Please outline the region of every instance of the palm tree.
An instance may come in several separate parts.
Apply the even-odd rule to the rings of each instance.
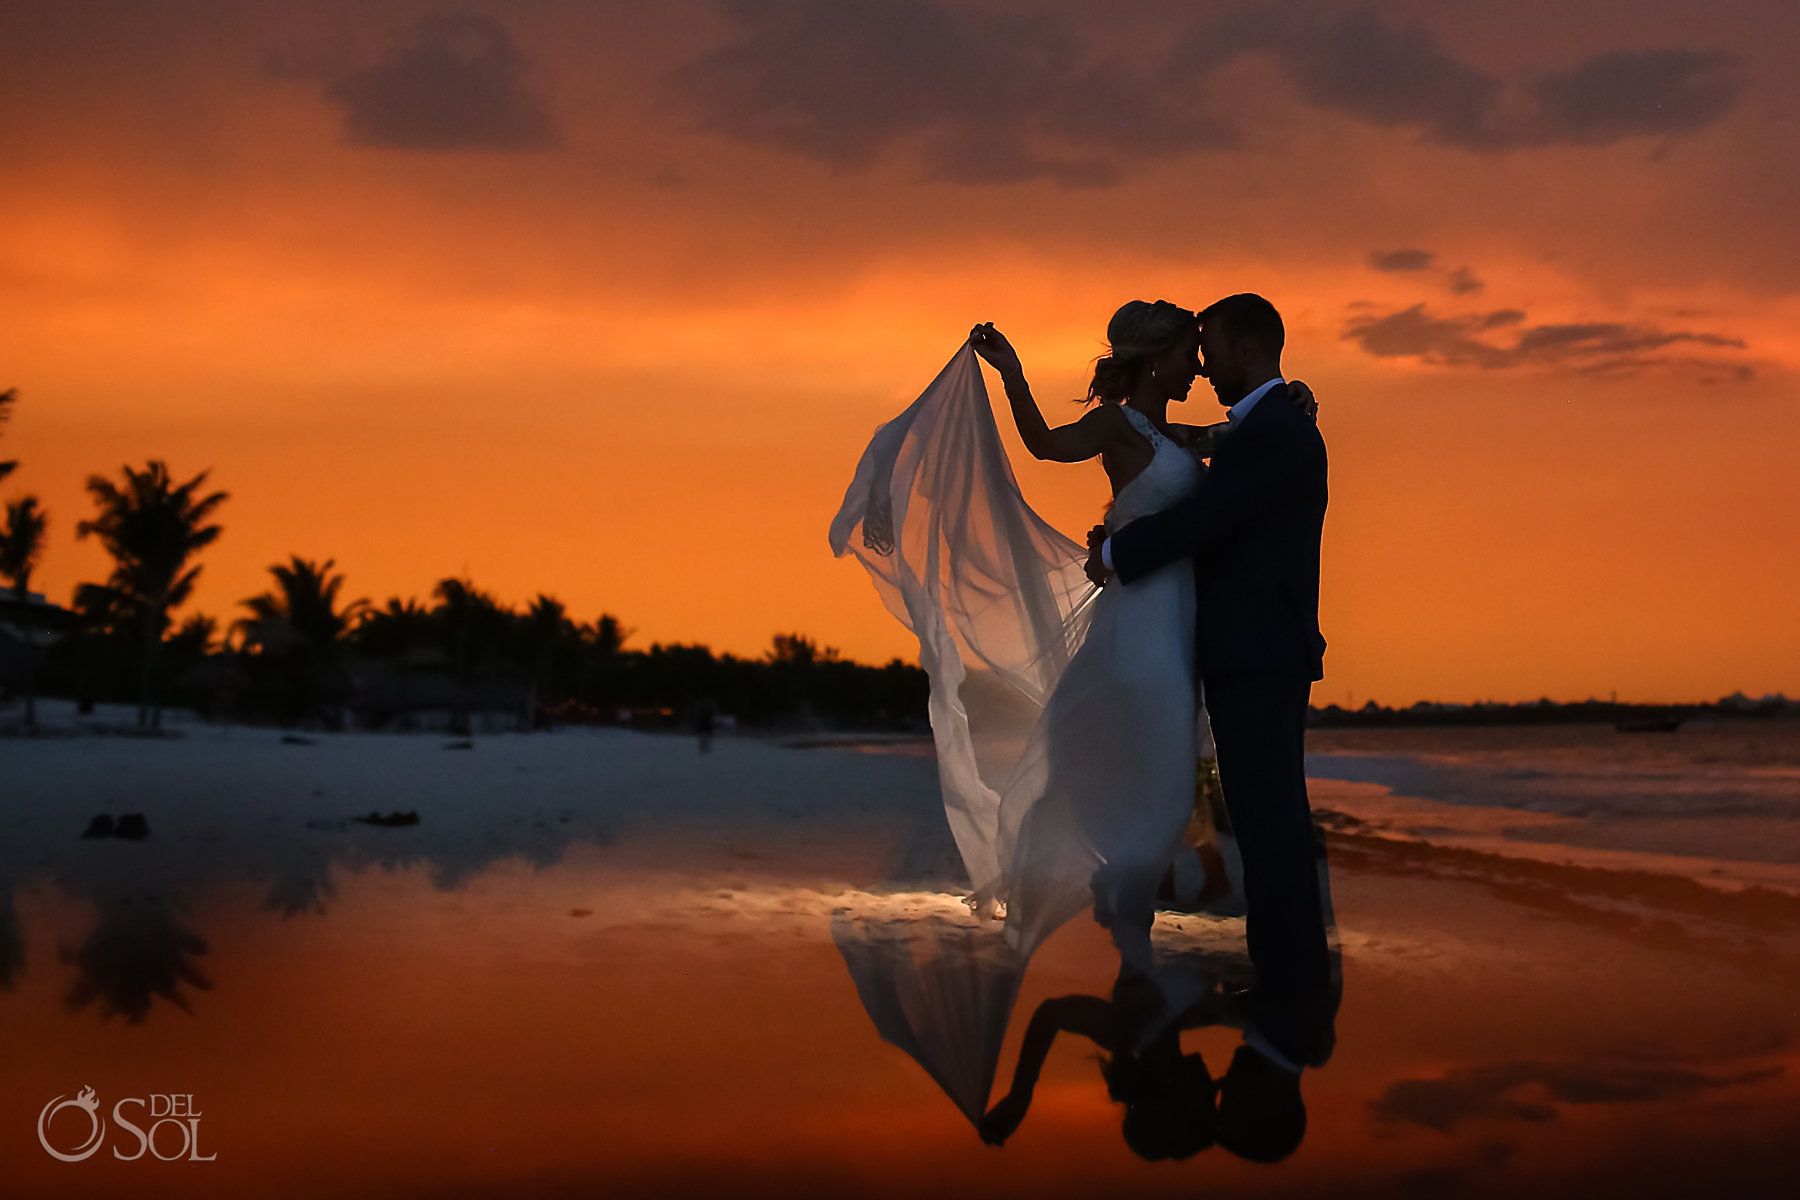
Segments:
[[[30,578],[41,556],[48,519],[39,506],[37,496],[28,495],[6,504],[4,526],[0,528],[0,577],[10,583],[18,599],[23,600],[28,590]]]
[[[791,664],[804,669],[818,662],[837,662],[841,653],[835,648],[821,645],[807,636],[798,632],[790,634],[774,636],[771,649],[767,655],[767,661],[776,664]]]
[[[11,584],[16,598],[23,604],[28,600],[30,578],[41,556],[48,519],[41,509],[36,496],[28,495],[6,504],[4,526],[0,528],[0,577]],[[35,727],[35,680],[37,651],[26,617],[25,674],[26,726]]]
[[[453,673],[458,679],[468,680],[477,668],[497,657],[502,649],[500,643],[514,614],[488,593],[476,588],[471,581],[447,576],[435,585],[433,595],[439,602],[433,613],[442,630]]]
[[[327,694],[348,685],[335,671],[344,638],[359,615],[369,607],[366,598],[339,605],[339,596],[345,580],[343,574],[333,574],[335,560],[311,561],[292,554],[288,563],[269,567],[278,587],[240,602],[252,613],[235,625],[247,644],[256,646],[273,660],[269,664],[276,677],[284,679],[293,714],[307,720],[323,714]]]
[[[195,613],[188,616],[167,640],[167,648],[189,659],[204,659],[213,654],[218,642],[218,622],[216,618],[202,613]]]
[[[566,605],[548,594],[539,594],[524,616],[524,625],[533,655],[531,711],[536,714],[541,706],[549,702],[554,691],[555,664],[559,652],[577,637],[576,625],[567,615]]]
[[[6,423],[10,418],[10,411],[17,398],[16,388],[0,391],[0,424]],[[18,464],[16,460],[0,461],[0,479],[3,479],[14,471]]]
[[[390,598],[383,607],[363,609],[351,635],[354,643],[361,652],[376,658],[401,659],[413,652],[430,648],[434,639],[434,625],[431,613],[415,599]]]
[[[194,555],[217,539],[223,527],[206,523],[229,496],[222,491],[199,495],[210,473],[206,470],[186,482],[175,485],[164,462],[152,459],[142,472],[123,466],[123,487],[99,475],[89,477],[86,487],[99,509],[98,517],[78,523],[77,537],[97,536],[115,562],[107,586],[133,611],[140,625],[139,725],[160,728],[161,711],[155,684],[158,654],[170,611],[188,600],[202,567],[188,564]]]
[[[581,632],[597,653],[603,656],[617,655],[635,630],[623,626],[617,617],[603,613],[593,625],[583,627]]]
[[[296,640],[301,644],[321,649],[333,645],[348,632],[353,622],[370,606],[366,599],[356,599],[339,608],[338,597],[346,578],[341,574],[331,574],[336,560],[328,559],[321,563],[291,555],[289,564],[275,564],[268,568],[277,581],[278,591],[265,592],[240,602],[253,614],[236,623],[250,640]]]

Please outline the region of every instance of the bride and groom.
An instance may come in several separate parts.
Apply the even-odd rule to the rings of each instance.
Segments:
[[[1324,642],[1318,631],[1319,546],[1326,501],[1326,456],[1309,390],[1282,377],[1283,322],[1266,299],[1243,293],[1194,313],[1167,301],[1127,303],[1113,316],[1080,420],[1052,428],[1032,396],[1016,352],[991,324],[976,326],[967,344],[914,404],[875,433],[832,529],[833,550],[862,560],[891,611],[919,636],[947,816],[982,913],[1003,918],[1005,940],[1022,963],[1053,930],[1089,905],[1120,951],[1123,975],[1152,973],[1150,934],[1158,893],[1193,815],[1199,731],[1209,726],[1242,871],[1247,947],[1257,977],[1243,1007],[1261,1053],[1287,1068],[1318,1060],[1333,1003],[1322,877],[1305,787],[1302,744],[1311,683],[1320,678]],[[1023,500],[1001,447],[976,355],[998,371],[1024,446],[1036,458],[1070,463],[1098,457],[1113,486],[1113,505],[1084,548],[1047,525]],[[1022,743],[984,725],[964,655],[1029,701],[1035,716]],[[1200,375],[1230,412],[1222,424],[1170,423],[1168,404],[1183,401]]]

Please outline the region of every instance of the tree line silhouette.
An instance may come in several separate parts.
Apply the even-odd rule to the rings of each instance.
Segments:
[[[241,613],[226,625],[199,612],[177,619],[203,570],[198,556],[223,533],[216,518],[229,493],[208,489],[209,471],[178,482],[165,463],[154,459],[141,469],[124,466],[117,480],[94,474],[85,483],[95,514],[75,525],[77,538],[96,538],[113,562],[106,580],[78,584],[69,609],[32,601],[29,584],[45,550],[48,521],[34,495],[7,502],[0,541],[0,638],[0,684],[26,697],[26,721],[33,723],[38,692],[94,703],[136,703],[138,727],[159,729],[165,703],[192,707],[207,715],[307,727],[405,728],[439,717],[458,730],[500,716],[516,726],[537,727],[565,722],[671,725],[714,713],[730,714],[747,725],[865,730],[926,728],[927,680],[924,671],[897,658],[881,667],[854,663],[800,633],[778,635],[760,659],[715,653],[704,645],[654,644],[644,651],[626,648],[631,632],[611,613],[580,622],[555,597],[541,593],[523,610],[504,603],[466,578],[440,578],[426,602],[395,597],[380,604],[347,598],[335,562],[294,556],[270,567],[271,586],[240,602]],[[9,416],[17,393],[0,392],[0,423]],[[18,465],[0,461],[0,479]]]

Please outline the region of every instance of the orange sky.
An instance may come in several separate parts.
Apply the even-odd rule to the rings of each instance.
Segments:
[[[749,9],[686,1],[643,10],[569,3],[419,4],[8,5],[0,29],[0,381],[22,397],[3,447],[24,464],[4,488],[39,493],[54,521],[39,584],[58,600],[105,569],[98,547],[73,540],[87,474],[160,455],[182,476],[206,467],[232,496],[193,607],[227,618],[288,553],[337,558],[353,595],[417,594],[461,571],[515,603],[552,591],[585,618],[613,611],[638,635],[756,654],[777,630],[799,628],[866,660],[912,651],[855,564],[831,559],[824,532],[870,431],[916,396],[978,319],[1011,334],[1049,411],[1070,418],[1111,309],[1132,296],[1201,304],[1233,290],[1263,291],[1288,317],[1288,370],[1316,387],[1333,460],[1322,617],[1330,647],[1320,701],[1606,696],[1669,700],[1800,688],[1795,560],[1800,177],[1792,158],[1800,20],[1781,3],[1479,4],[1127,5],[1099,25],[1086,6],[776,3]],[[1085,530],[1105,498],[1099,467],[1021,464],[1027,497],[1066,532]]]

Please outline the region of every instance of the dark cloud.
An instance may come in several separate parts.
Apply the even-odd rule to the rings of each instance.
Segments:
[[[1436,266],[1437,255],[1431,251],[1414,248],[1385,251],[1371,251],[1364,260],[1370,268],[1383,273],[1417,273],[1438,270],[1443,276],[1446,287],[1453,295],[1467,295],[1482,290],[1486,285],[1467,267],[1459,267],[1452,271],[1443,271]]]
[[[728,41],[668,75],[666,85],[703,128],[743,141],[776,147],[843,168],[863,168],[899,146],[914,152],[928,177],[972,183],[1046,179],[1067,185],[1102,184],[1145,162],[1239,144],[1237,125],[1229,116],[1243,98],[1213,95],[1212,76],[1247,56],[1266,56],[1310,103],[1382,128],[1414,129],[1430,140],[1484,152],[1561,144],[1594,145],[1701,129],[1729,111],[1741,91],[1739,63],[1732,55],[1678,49],[1611,53],[1559,70],[1506,79],[1450,54],[1425,27],[1393,23],[1372,9],[1309,3],[1190,7],[1148,22],[1158,33],[1111,59],[1101,47],[1119,45],[1118,29],[1135,10],[1039,7],[1027,18],[933,0],[720,0],[734,30]]]
[[[1482,290],[1486,284],[1476,277],[1469,267],[1460,267],[1451,273],[1447,282],[1448,289],[1455,295],[1467,295]]]
[[[1425,27],[1391,23],[1369,8],[1334,13],[1321,4],[1250,7],[1195,31],[1185,56],[1188,66],[1207,70],[1240,54],[1268,53],[1307,100],[1379,127],[1411,127],[1435,141],[1483,152],[1558,145],[1604,145],[1634,137],[1686,133],[1709,126],[1735,107],[1743,87],[1742,58],[1728,53],[1671,49],[1605,53],[1564,68],[1508,80],[1448,54]]]
[[[1044,177],[1067,185],[1103,184],[1118,177],[1122,163],[1231,144],[1231,133],[1143,73],[1091,60],[1074,25],[1051,16],[1023,20],[919,0],[776,0],[762,4],[740,0],[724,6],[739,28],[737,38],[672,74],[668,83],[707,129],[846,167],[862,167],[899,142],[915,143],[928,176],[963,182],[998,182]]]
[[[1437,1079],[1405,1080],[1392,1084],[1370,1108],[1379,1121],[1413,1124],[1449,1134],[1466,1121],[1477,1119],[1514,1120],[1541,1123],[1555,1120],[1559,1114],[1556,1104],[1629,1104],[1686,1099],[1707,1091],[1748,1084],[1782,1074],[1778,1066],[1717,1077],[1676,1063],[1588,1063],[1552,1064],[1521,1062],[1466,1068]],[[1533,1098],[1524,1098],[1514,1093],[1530,1088]]]
[[[1752,367],[1706,351],[1744,350],[1742,339],[1710,333],[1664,329],[1648,324],[1608,323],[1572,323],[1525,326],[1526,314],[1516,308],[1447,317],[1433,316],[1423,303],[1383,315],[1354,317],[1342,336],[1378,358],[1412,358],[1436,365],[1490,369],[1537,366],[1566,368],[1594,374],[1626,374],[1650,368],[1698,368],[1738,380],[1751,377]],[[1511,331],[1510,340],[1498,341],[1491,336],[1498,331]],[[1683,355],[1664,354],[1673,347],[1696,352]]]
[[[1472,317],[1437,318],[1430,315],[1423,304],[1382,316],[1367,316],[1354,319],[1342,337],[1358,342],[1368,354],[1384,358],[1409,357],[1440,365],[1495,368],[1513,365],[1506,350],[1481,340],[1474,335],[1485,328],[1484,318]]]
[[[558,142],[555,126],[541,96],[529,87],[527,64],[507,28],[489,17],[466,13],[439,13],[422,19],[371,65],[337,69],[288,54],[270,55],[265,67],[276,76],[325,78],[325,98],[343,109],[346,140],[355,145],[432,151],[481,150],[518,151],[546,148]]]
[[[1433,252],[1419,249],[1402,249],[1391,251],[1373,251],[1366,258],[1368,265],[1376,271],[1387,272],[1412,272],[1426,270],[1432,266],[1436,257]]]
[[[1538,123],[1552,140],[1597,145],[1633,135],[1682,133],[1708,126],[1735,105],[1743,86],[1740,59],[1730,54],[1680,50],[1611,53],[1592,58],[1572,69],[1543,76],[1530,86],[1538,107]]]
[[[1499,79],[1446,53],[1423,27],[1393,25],[1369,8],[1336,13],[1319,4],[1250,6],[1196,33],[1196,39],[1211,48],[1201,52],[1205,58],[1226,59],[1245,53],[1268,52],[1302,95],[1318,106],[1342,112],[1379,127],[1418,127],[1439,140],[1466,145],[1484,144],[1504,90]]]

